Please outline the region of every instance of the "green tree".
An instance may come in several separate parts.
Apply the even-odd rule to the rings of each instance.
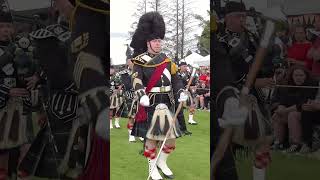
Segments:
[[[195,18],[200,21],[200,26],[203,27],[203,32],[202,30],[201,36],[198,37],[198,43],[197,45],[199,53],[203,56],[209,55],[210,53],[210,20],[206,20],[201,16],[199,15],[195,15]],[[208,13],[210,14],[209,10]]]

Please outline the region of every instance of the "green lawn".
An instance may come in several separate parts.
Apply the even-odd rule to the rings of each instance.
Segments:
[[[192,136],[184,136],[178,139],[177,140],[177,147],[173,154],[168,158],[168,164],[172,171],[174,172],[176,180],[210,180],[209,171],[210,135],[209,112],[205,111],[197,111],[194,119],[200,124],[193,126],[189,125],[188,130],[192,132]],[[111,159],[111,180],[143,180],[148,178],[148,168],[147,159],[138,153],[143,147],[143,143],[139,142],[133,143],[128,143],[128,132],[126,127],[127,121],[126,119],[121,119],[121,129],[112,129],[110,135],[111,147],[111,151],[110,155]]]
[[[299,155],[285,154],[278,152],[272,154],[272,162],[270,166],[267,170],[267,180],[320,180],[320,157],[316,158],[315,156],[311,157],[303,156]],[[251,165],[252,160],[244,160],[237,163],[237,166],[239,174],[240,180],[252,180],[252,163]]]
[[[206,111],[198,111],[194,119],[200,123],[196,126],[188,125],[188,129],[193,132],[192,136],[183,136],[177,140],[177,148],[168,161],[169,166],[175,174],[177,180],[209,180],[209,151],[210,125],[209,119],[210,113]],[[126,125],[127,121],[126,119],[121,119],[121,129],[112,129],[110,134],[111,138],[111,180],[145,180],[148,174],[147,173],[148,167],[146,158],[139,154],[139,152],[142,148],[143,144],[141,142],[129,143]],[[272,163],[267,172],[267,180],[318,180],[320,176],[320,153],[317,158],[314,156],[310,157],[295,155],[291,155],[280,153],[272,153]],[[242,160],[237,162],[237,166],[240,179],[238,180],[252,180],[252,159]],[[31,180],[45,180],[47,179],[33,178]]]

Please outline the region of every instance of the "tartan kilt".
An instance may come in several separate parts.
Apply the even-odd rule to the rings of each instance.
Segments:
[[[146,136],[149,125],[148,120],[145,121],[141,122],[139,122],[135,121],[132,129],[131,135],[138,137],[140,137],[145,138]]]
[[[128,107],[130,108],[128,113],[128,117],[130,118],[134,118],[138,110],[139,102],[140,101],[136,98],[132,100],[130,101],[132,102],[128,103]]]
[[[64,120],[56,118],[57,117],[49,113],[48,118],[50,124],[49,128],[48,124],[39,131],[29,150],[24,158],[20,164],[19,169],[20,170],[25,172],[32,176],[48,178],[58,178],[62,176],[62,174],[58,172],[58,168],[63,160],[67,152],[67,148],[70,136],[72,135],[71,131],[73,124],[73,119],[68,119]],[[74,148],[71,148],[69,161],[68,166],[72,159],[81,159],[80,153],[73,151]],[[75,143],[74,139],[71,140]]]
[[[131,134],[132,135],[137,137],[141,137],[154,140],[159,140],[159,141],[163,140],[165,136],[168,129],[168,126],[173,125],[173,130],[168,138],[169,139],[173,139],[182,136],[182,134],[178,121],[175,122],[175,124],[172,124],[172,119],[171,119],[174,115],[174,104],[172,104],[171,100],[170,95],[168,96],[167,94],[163,94],[153,98],[155,98],[155,100],[151,98],[150,97],[150,102],[155,102],[150,106],[145,108],[147,114],[147,118],[144,122],[139,122],[135,121],[134,124]],[[157,107],[160,104],[164,104],[169,108],[164,112],[160,112]]]
[[[121,97],[119,93],[115,93],[111,95],[110,98],[110,109],[119,109],[123,102],[123,98],[122,95]]]
[[[32,123],[31,110],[29,114],[29,112],[25,112],[24,109],[23,100],[20,98],[12,97],[8,99],[6,106],[0,110],[0,149],[8,149],[20,146],[29,142],[32,141],[33,136],[32,127]]]
[[[189,107],[194,104],[192,95],[191,94],[188,90],[187,92],[186,92],[188,97],[187,101],[183,102],[183,107],[185,108]]]

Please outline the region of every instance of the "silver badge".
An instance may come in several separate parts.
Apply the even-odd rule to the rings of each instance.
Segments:
[[[10,88],[17,86],[16,85],[16,79],[14,78],[4,78],[4,85]]]
[[[235,37],[231,39],[228,44],[232,47],[235,47],[239,45],[240,41],[241,40],[237,37]]]
[[[20,47],[26,49],[24,48],[28,48],[30,44],[30,40],[24,37],[20,39],[19,39],[18,43]]]
[[[12,63],[8,63],[10,64],[7,64],[2,68],[3,72],[7,75],[12,75],[14,72],[13,64]]]
[[[147,62],[149,62],[152,58],[151,57],[147,55],[144,55],[140,58],[146,61]]]
[[[60,27],[58,25],[55,29],[54,27],[54,33],[58,35],[59,35],[63,32],[65,31]]]

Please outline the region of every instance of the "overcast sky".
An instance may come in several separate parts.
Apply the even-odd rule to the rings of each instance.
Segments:
[[[128,33],[128,29],[129,30],[131,25],[134,20],[131,16],[135,11],[137,0],[113,0],[115,1],[111,1],[111,18],[110,16],[111,23],[110,30],[111,28],[111,33]],[[197,14],[204,16],[208,16],[206,11],[210,9],[210,1],[208,0],[195,0],[194,3],[195,8],[194,12]]]
[[[110,41],[110,53],[112,64],[124,64],[126,60],[125,51],[126,53],[126,44],[130,44],[130,40],[128,40],[128,32],[132,23],[135,19],[132,18],[132,14],[135,12],[136,6],[137,1],[133,0],[115,0],[111,2],[110,30],[111,34]],[[195,0],[193,6],[194,4],[194,13],[201,15],[207,19],[209,19],[207,12],[210,8],[210,0]],[[194,33],[198,33],[197,34],[201,31]]]

